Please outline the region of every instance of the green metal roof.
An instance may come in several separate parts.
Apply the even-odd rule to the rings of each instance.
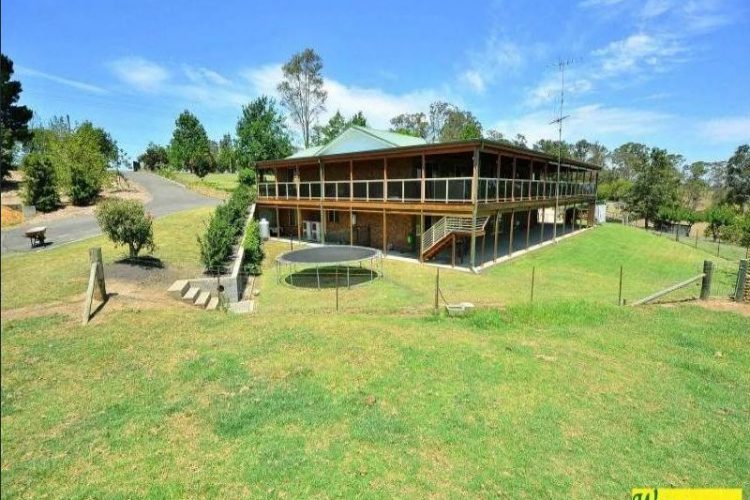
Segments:
[[[288,157],[288,159],[305,158],[336,154],[350,153],[384,149],[394,147],[415,146],[427,144],[424,139],[393,132],[352,125],[327,145],[313,147],[301,150]]]

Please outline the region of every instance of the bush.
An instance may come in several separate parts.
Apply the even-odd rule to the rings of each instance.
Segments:
[[[200,258],[207,271],[216,274],[220,274],[225,263],[231,254],[232,250],[232,246],[236,238],[236,231],[224,215],[219,209],[225,205],[222,205],[212,214],[203,237],[198,236],[198,242],[200,250]]]
[[[250,187],[255,185],[256,181],[256,173],[254,169],[249,167],[245,167],[240,170],[238,174],[239,184]]]
[[[25,178],[25,186],[23,194],[24,202],[29,205],[33,205],[39,210],[43,212],[48,212],[57,208],[60,204],[60,198],[58,192],[58,183],[55,169],[51,161],[46,157],[37,153],[30,153],[24,158],[22,166]]]
[[[102,230],[116,245],[128,245],[130,258],[136,258],[140,251],[145,248],[152,252],[155,248],[151,216],[146,214],[144,207],[140,202],[133,200],[126,200],[112,199],[100,203],[96,209],[96,218]]]
[[[198,238],[201,260],[208,272],[219,274],[232,252],[232,247],[243,230],[247,217],[248,206],[252,201],[252,192],[249,187],[241,185],[234,190],[229,200],[216,208],[208,224],[204,236]]]
[[[91,205],[97,198],[102,188],[102,176],[98,173],[92,171],[84,167],[75,165],[71,166],[70,177],[70,197],[73,204],[79,206]]]
[[[261,264],[265,256],[262,246],[262,240],[260,234],[260,227],[258,221],[254,220],[250,222],[243,244],[245,250],[244,257],[244,269],[248,274],[259,275],[261,272]]]

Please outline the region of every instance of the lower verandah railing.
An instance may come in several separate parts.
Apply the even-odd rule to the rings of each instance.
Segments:
[[[440,202],[470,202],[472,178],[468,177],[453,177],[449,178],[429,178],[424,180],[424,199],[421,195],[422,179],[356,180],[300,182],[258,183],[258,194],[260,198],[315,200],[321,199],[334,200],[383,201],[413,202],[417,201]],[[595,184],[591,182],[578,182],[562,181],[558,183],[542,180],[478,178],[477,198],[480,202],[533,200],[555,198],[557,185],[559,188],[559,197],[595,195]]]

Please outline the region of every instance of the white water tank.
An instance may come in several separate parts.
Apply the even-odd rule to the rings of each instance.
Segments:
[[[606,211],[607,205],[605,204],[597,204],[595,213],[596,217],[596,221],[598,224],[602,224],[606,223]]]
[[[270,237],[270,228],[269,221],[262,217],[259,223],[259,227],[260,235],[262,240],[268,240]]]

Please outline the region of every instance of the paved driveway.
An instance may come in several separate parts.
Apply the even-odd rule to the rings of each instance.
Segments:
[[[220,200],[198,194],[160,176],[147,172],[138,172],[125,172],[125,176],[143,186],[151,195],[152,199],[146,206],[147,211],[158,217],[185,210],[205,206],[216,206]],[[47,227],[46,236],[50,244],[43,248],[53,248],[59,244],[99,235],[101,231],[93,215],[81,215],[50,221],[42,224]],[[3,253],[11,251],[30,251],[30,246],[29,242],[23,232],[32,224],[25,223],[18,227],[1,232],[1,244]]]

